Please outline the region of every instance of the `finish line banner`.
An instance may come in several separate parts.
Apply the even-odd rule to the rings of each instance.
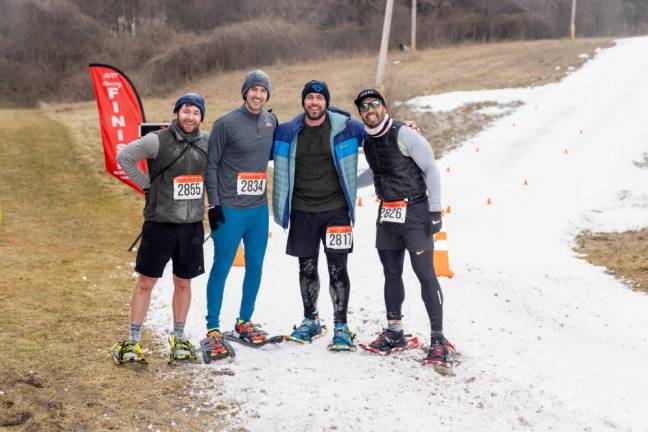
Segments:
[[[89,67],[98,109],[101,134],[103,144],[106,172],[116,177],[139,192],[144,193],[125,173],[116,160],[117,153],[129,143],[139,138],[139,125],[145,122],[145,116],[140,97],[130,79],[122,72],[115,67],[103,64],[90,64]],[[146,161],[139,161],[138,165],[143,172],[147,171]]]

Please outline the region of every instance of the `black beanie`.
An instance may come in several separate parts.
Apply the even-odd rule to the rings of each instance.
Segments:
[[[327,84],[324,81],[312,80],[307,82],[302,90],[302,94],[301,98],[302,102],[302,106],[304,105],[304,101],[306,97],[309,93],[318,93],[323,95],[326,101],[326,107],[330,106],[330,95]]]

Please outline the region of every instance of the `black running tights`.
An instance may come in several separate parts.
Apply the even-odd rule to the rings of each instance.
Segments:
[[[433,332],[441,332],[443,317],[443,295],[433,267],[433,250],[427,250],[421,253],[410,252],[410,258],[413,269],[421,285],[421,296],[426,308]],[[401,309],[405,296],[404,284],[402,278],[405,250],[378,250],[383,267],[385,279],[384,294],[388,320],[400,320],[402,316]]]
[[[350,283],[347,268],[347,262],[348,254],[344,253],[340,254],[332,254],[326,253],[329,276],[329,289],[334,309],[334,323],[346,323],[350,288]],[[299,280],[304,309],[304,317],[314,319],[318,316],[317,304],[320,286],[318,271],[318,255],[308,257],[299,257]]]

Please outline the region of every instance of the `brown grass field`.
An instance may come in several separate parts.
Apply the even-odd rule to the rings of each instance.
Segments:
[[[107,354],[110,346],[127,332],[130,295],[134,282],[131,264],[136,257],[125,251],[141,227],[141,198],[129,188],[105,174],[95,102],[43,106],[40,110],[0,110],[0,210],[0,252],[3,274],[0,309],[3,320],[0,335],[5,344],[0,356],[0,429],[33,431],[150,430],[217,430],[228,423],[224,413],[232,408],[226,394],[217,406],[207,405],[190,393],[193,367],[173,368],[165,365],[166,346],[145,333],[151,365],[143,369],[118,368]],[[583,61],[577,56],[611,44],[606,38],[455,46],[418,52],[415,57],[392,53],[389,66],[385,92],[389,101],[400,100],[416,95],[450,91],[535,85],[559,80],[568,66],[578,67]],[[359,90],[372,85],[376,66],[374,57],[363,56],[351,58],[317,59],[301,65],[276,65],[265,68],[274,81],[269,105],[282,121],[299,112],[301,87],[314,77],[329,82],[333,103],[352,112],[352,99]],[[207,98],[207,131],[216,117],[241,104],[240,87],[244,70],[204,79],[181,87],[176,92],[144,100],[148,121],[169,120],[176,95],[189,90],[202,92]],[[451,119],[418,120],[438,153],[480,129],[488,119],[477,118],[469,112],[459,112]],[[632,253],[646,257],[646,231],[640,235],[608,236],[604,242],[594,237],[584,237],[582,252],[589,253],[593,262],[610,267],[616,276],[632,278],[647,272],[638,258],[637,272],[630,272],[624,259],[613,265],[590,245],[608,244],[627,254],[626,242],[633,241]],[[443,134],[436,131],[443,122]]]

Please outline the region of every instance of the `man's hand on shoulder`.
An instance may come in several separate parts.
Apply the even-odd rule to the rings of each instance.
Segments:
[[[414,129],[417,133],[421,134],[421,129],[419,129],[415,121],[413,120],[404,120],[403,122],[405,126],[410,127],[408,128]]]

